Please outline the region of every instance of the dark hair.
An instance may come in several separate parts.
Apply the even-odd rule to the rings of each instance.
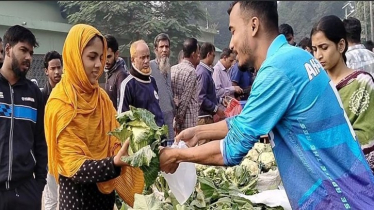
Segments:
[[[167,40],[169,44],[170,47],[170,39],[168,35],[164,33],[161,33],[157,35],[154,40],[154,48],[157,49],[158,45],[159,42],[162,41]]]
[[[109,34],[108,34],[104,36],[107,42],[107,47],[111,49],[114,53],[118,51],[119,46],[117,41],[115,37]]]
[[[273,30],[278,32],[278,18],[277,5],[277,1],[233,1],[227,11],[227,13],[230,15],[231,12],[236,3],[240,3],[240,8],[242,16],[245,21],[249,21],[252,17],[257,17],[266,24],[266,31]]]
[[[344,25],[340,18],[334,15],[328,15],[330,16],[325,16],[320,19],[313,27],[311,31],[310,37],[319,31],[323,32],[327,38],[328,39],[336,44],[338,44],[342,38],[345,42],[345,48],[342,54],[344,61],[345,62],[346,62],[346,58],[345,54],[348,48],[348,44],[346,36],[346,32],[344,26]]]
[[[374,46],[374,42],[370,40],[367,41],[363,43],[366,49],[370,50],[371,52],[373,50]]]
[[[294,32],[292,27],[288,24],[284,23],[280,25],[279,28],[279,33],[285,35],[285,36],[289,34],[292,34],[290,35],[294,36]]]
[[[39,45],[33,33],[28,29],[22,26],[18,25],[11,26],[13,27],[8,28],[4,35],[3,40],[4,43],[3,44],[5,47],[9,42],[9,45],[13,47],[15,45],[19,42],[26,42],[33,46],[34,47],[38,47]]]
[[[103,43],[104,41],[104,37],[98,34],[95,34],[89,41],[86,45],[85,47],[90,46],[92,45],[95,39],[95,38],[99,38]]]
[[[298,46],[305,50],[306,48],[307,47],[311,47],[309,46],[310,42],[310,38],[306,37],[305,37],[299,42]]]
[[[232,50],[228,48],[224,48],[221,53],[220,55],[220,59],[223,59],[225,57],[230,57],[230,55],[234,52]]]
[[[188,38],[184,41],[183,46],[183,56],[186,58],[191,58],[189,57],[193,54],[192,53],[197,51],[198,47],[198,41],[194,38]]]
[[[201,59],[205,59],[207,56],[209,52],[215,52],[215,47],[212,43],[206,42],[201,45],[200,53],[200,57]]]
[[[2,42],[2,38],[0,36],[0,42]]]
[[[359,20],[353,17],[348,17],[348,18],[343,20],[343,22],[347,35],[347,40],[352,43],[360,43],[361,41],[361,30],[362,32],[361,24]]]
[[[62,56],[56,51],[50,51],[46,53],[44,57],[44,66],[47,70],[49,64],[49,60],[50,61],[54,59],[59,59],[61,63],[62,66]]]

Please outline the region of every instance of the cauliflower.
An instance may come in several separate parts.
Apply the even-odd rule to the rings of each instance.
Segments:
[[[256,175],[258,175],[260,171],[259,167],[257,163],[249,159],[244,159],[240,165],[245,168],[249,172],[251,176]]]
[[[234,167],[227,167],[227,169],[225,171],[225,175],[228,177],[233,177],[234,175]]]
[[[251,149],[245,157],[245,159],[247,159],[257,162],[259,155],[259,154],[256,149]]]
[[[196,171],[201,172],[208,168],[208,166],[200,164],[195,164]]]
[[[272,152],[272,148],[270,144],[264,144],[265,147],[263,152]]]
[[[262,168],[266,171],[268,171],[272,166],[276,164],[274,154],[271,152],[264,152],[260,154],[259,158],[259,162]]]
[[[258,150],[256,151],[259,153],[260,153],[264,152],[265,148],[265,144],[263,143],[262,143],[256,142],[258,143],[255,143],[252,149]]]
[[[262,143],[258,142],[256,143],[255,143],[252,149],[258,150],[257,151],[258,153],[267,152],[272,152],[272,148],[270,144],[267,143],[267,144]]]
[[[159,146],[168,133],[168,127],[164,124],[161,128],[155,123],[154,114],[145,109],[130,106],[130,110],[119,114],[116,118],[120,125],[108,134],[118,138],[122,143],[128,139],[130,140],[130,145],[128,150],[129,156],[123,156],[121,160],[134,167],[139,167],[143,172],[146,188],[147,189],[154,183],[160,170],[159,163]]]
[[[201,173],[205,176],[209,176],[207,177],[213,178],[218,172],[218,170],[213,166],[209,167],[208,167]]]

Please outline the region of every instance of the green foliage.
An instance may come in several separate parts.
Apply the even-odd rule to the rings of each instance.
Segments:
[[[370,14],[370,3],[372,4],[372,8],[374,8],[374,2],[370,1],[355,1],[355,12],[352,16],[360,20],[361,22],[362,32],[363,36],[361,38],[362,40],[360,41],[364,41],[371,40],[371,33]],[[367,36],[367,37],[364,36],[368,35]]]
[[[215,45],[222,49],[229,46],[231,35],[228,29],[229,23],[229,15],[226,13],[231,1],[160,1],[156,3],[151,1],[95,1],[91,2],[85,1],[59,1],[60,6],[64,9],[70,23],[87,23],[93,25],[105,34],[110,33],[115,36],[127,38],[128,42],[123,45],[122,49],[128,51],[129,42],[139,39],[144,39],[153,50],[153,39],[159,33],[163,32],[168,33],[171,39],[172,61],[176,63],[176,57],[179,51],[182,47],[183,40],[188,37],[196,37],[201,34],[198,25],[205,28],[208,22],[209,28],[213,28],[219,31],[215,38]],[[295,35],[295,41],[298,42],[304,37],[309,37],[312,26],[321,18],[326,15],[336,15],[341,18],[344,18],[344,12],[343,8],[345,1],[280,1],[278,5],[279,24],[288,23],[293,27]],[[362,21],[363,17],[363,3],[357,8],[357,15]],[[369,9],[367,4],[365,13],[369,14]]]
[[[203,9],[207,9],[208,13],[208,23],[210,28],[214,28],[219,31],[219,33],[215,35],[215,46],[221,49],[229,47],[229,43],[231,38],[231,34],[229,30],[228,31],[229,23],[229,16],[227,12],[227,10],[232,1],[202,1],[201,3]],[[199,25],[206,27],[206,23],[207,21],[205,17],[203,20],[199,21]]]
[[[115,136],[123,142],[130,138],[129,156],[122,157],[122,161],[134,167],[139,167],[143,171],[146,189],[153,184],[157,177],[160,170],[159,163],[159,147],[161,144],[162,138],[166,136],[168,132],[167,126],[158,127],[154,119],[154,115],[147,110],[130,106],[130,110],[122,113],[117,116],[117,120],[121,125],[108,134]]]
[[[286,23],[292,26],[294,31],[295,41],[298,43],[301,39],[305,37],[309,37],[312,28],[315,23],[319,21],[323,16],[330,15],[335,15],[341,18],[344,18],[344,11],[342,8],[345,2],[343,1],[280,1],[278,5],[279,24]]]
[[[182,205],[180,205],[170,190],[166,181],[162,175],[159,175],[154,183],[149,190],[143,192],[143,195],[135,195],[134,209],[149,209],[182,210],[197,210],[202,209],[207,210],[226,209],[245,210],[249,209],[258,210],[280,210],[284,208],[280,207],[269,207],[264,204],[253,204],[248,200],[240,196],[241,194],[248,195],[252,195],[258,193],[256,186],[259,172],[265,172],[261,166],[260,161],[254,171],[248,170],[244,162],[254,157],[251,153],[245,157],[240,165],[232,167],[206,166],[205,165],[195,164],[197,174],[198,178],[195,190],[186,202]],[[256,143],[251,151],[256,151],[257,155],[256,160],[263,154],[273,153],[270,144]],[[123,202],[122,209],[124,210],[131,209]],[[276,167],[274,162],[272,167]]]
[[[192,37],[196,37],[200,35],[200,30],[198,24],[190,24],[190,19],[199,20],[205,17],[205,13],[201,8],[200,2],[195,1],[107,1],[58,1],[59,5],[67,15],[67,18],[70,24],[86,23],[92,25],[104,34],[111,34],[118,39],[126,40],[120,48],[124,52],[128,52],[131,42],[141,39],[145,40],[149,45],[152,53],[153,51],[153,42],[156,35],[163,32],[168,34],[171,39],[171,59],[175,62],[179,51],[185,38]]]
[[[321,18],[326,15],[335,15],[341,18],[344,18],[344,10],[341,9],[344,5],[345,1],[280,1],[278,5],[279,25],[283,23],[287,23],[293,27],[296,42],[299,42],[304,36],[309,37],[313,24],[317,22]],[[229,46],[231,35],[228,29],[229,23],[229,15],[226,13],[231,1],[203,1],[201,2],[203,9],[207,8],[208,12],[208,18],[209,26],[217,24],[217,29],[220,33],[215,36],[215,45],[222,49]],[[203,26],[206,26],[206,18],[198,23]],[[367,6],[367,12],[369,10]]]

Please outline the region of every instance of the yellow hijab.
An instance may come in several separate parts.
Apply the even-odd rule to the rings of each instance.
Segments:
[[[107,44],[105,39],[101,33],[95,28],[89,25],[81,24],[77,24],[70,29],[64,44],[62,55],[64,63],[64,75],[61,80],[52,91],[47,103],[45,110],[45,132],[48,149],[48,165],[49,171],[55,178],[58,183],[59,174],[68,177],[72,177],[80,168],[86,160],[98,160],[113,156],[118,153],[121,147],[119,140],[112,136],[107,135],[108,132],[119,126],[115,118],[116,112],[108,96],[98,83],[92,85],[88,79],[85,72],[82,60],[82,54],[84,49],[92,38],[96,36],[101,37],[104,45],[103,58],[99,74],[103,74],[107,49]],[[134,201],[134,193],[142,193],[144,185],[144,180],[142,172],[139,168],[135,168],[127,166],[122,168],[120,177],[104,182],[97,183],[98,189],[105,194],[109,194],[115,189],[125,202],[132,206]]]

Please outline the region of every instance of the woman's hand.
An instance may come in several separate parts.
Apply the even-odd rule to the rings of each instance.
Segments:
[[[122,161],[121,158],[123,156],[128,156],[129,140],[130,139],[126,140],[123,144],[122,147],[115,157],[114,158],[114,165],[118,167],[127,166],[128,166],[128,164]]]

